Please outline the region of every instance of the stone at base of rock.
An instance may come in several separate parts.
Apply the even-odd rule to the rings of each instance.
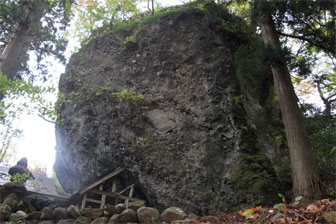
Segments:
[[[67,210],[74,219],[78,218],[80,215],[80,211],[76,206],[72,205],[70,205],[67,209]]]
[[[332,211],[324,213],[322,217],[324,218],[322,219],[328,223],[336,223],[336,211]]]
[[[170,222],[178,220],[183,220],[186,216],[185,212],[180,208],[176,207],[171,207],[164,210],[164,212],[160,215],[162,221],[170,223]]]
[[[143,201],[135,201],[131,203],[129,207],[129,208],[135,210],[133,211],[137,211],[139,208],[144,207],[145,207],[145,202]]]
[[[152,223],[152,224],[159,223],[159,217],[160,215],[158,210],[154,208],[146,207],[142,207],[137,210],[137,215],[139,222],[139,223],[143,224]]]
[[[50,207],[46,207],[44,208],[43,208],[41,212],[42,212],[40,219],[40,220],[44,221],[47,220],[51,220],[53,219],[53,215],[52,210]]]
[[[5,183],[0,189],[1,198],[2,200],[5,199],[8,194],[13,193],[17,195],[19,199],[23,198],[26,195],[27,191],[24,185],[22,184],[11,182],[7,183]],[[1,202],[2,204],[2,201]]]
[[[50,221],[42,221],[38,223],[40,224],[54,224],[54,222],[49,220]]]
[[[108,224],[115,224],[120,223],[120,215],[118,214],[113,214],[115,215],[111,215],[113,216],[109,219]]]
[[[18,211],[15,213],[11,214],[10,218],[8,219],[11,220],[21,220],[26,218],[27,216],[27,214],[23,211]]]
[[[117,214],[121,214],[126,208],[125,204],[118,204],[114,207],[117,209]]]
[[[101,217],[97,219],[95,219],[95,220],[90,223],[92,224],[107,224],[108,220],[108,218],[106,217]]]
[[[122,223],[126,223],[131,222],[135,223],[139,220],[137,220],[137,215],[135,211],[131,209],[125,209],[120,215],[120,220]]]
[[[67,210],[67,209],[60,207],[55,208],[52,212],[53,216],[53,219],[57,221],[59,220],[63,220],[71,218],[71,216]]]
[[[116,214],[120,214],[118,210],[115,206],[110,205],[106,205],[104,208],[104,216],[109,217],[109,218],[113,216],[112,215]]]
[[[90,224],[91,223],[91,219],[87,217],[83,216],[79,216],[75,221],[74,223],[77,224]]]
[[[93,220],[98,218],[102,216],[103,215],[103,211],[102,209],[88,208],[84,208],[80,210],[80,214]]]
[[[29,213],[25,219],[26,220],[39,220],[41,216],[42,212],[31,212],[33,213]]]
[[[6,221],[11,215],[12,210],[10,206],[3,204],[4,205],[0,205],[0,221]]]
[[[73,219],[63,219],[65,220],[60,220],[56,223],[59,224],[72,224],[76,221]]]

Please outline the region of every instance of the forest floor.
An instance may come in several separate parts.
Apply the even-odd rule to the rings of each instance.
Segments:
[[[289,204],[281,203],[276,205],[272,208],[263,208],[261,207],[251,208],[231,214],[226,215],[210,216],[200,217],[197,219],[191,220],[177,221],[173,224],[211,224],[234,223],[268,224],[290,224],[294,223],[297,224],[320,223],[334,223],[336,218],[336,212],[331,215],[331,211],[336,211],[336,199],[324,199],[316,201],[310,204]],[[323,217],[327,212],[329,215],[334,217],[334,222],[327,222]]]

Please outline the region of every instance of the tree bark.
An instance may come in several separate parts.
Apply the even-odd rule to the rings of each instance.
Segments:
[[[292,170],[293,192],[294,196],[303,196],[305,200],[320,199],[324,192],[320,184],[320,180],[315,163],[311,146],[309,140],[306,126],[304,122],[303,116],[297,104],[298,101],[291,81],[289,72],[286,65],[280,62],[271,65],[275,86],[279,100],[289,148]],[[265,14],[258,17],[258,22],[261,28],[263,40],[266,45],[271,45],[275,50],[280,49],[281,45],[275,27],[274,23],[270,15]]]
[[[11,38],[1,54],[0,59],[0,71],[5,75],[9,78],[7,79],[13,80],[15,75],[15,65],[17,61],[18,56],[20,55],[27,39],[27,35],[29,34],[30,30],[30,29],[29,25],[23,23],[19,23],[16,28],[14,33],[13,33]]]

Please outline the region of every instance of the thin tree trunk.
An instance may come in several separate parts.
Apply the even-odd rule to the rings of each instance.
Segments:
[[[273,63],[271,67],[274,79],[275,87],[279,98],[284,125],[289,146],[290,156],[292,169],[293,193],[296,196],[303,196],[305,200],[317,199],[322,197],[322,191],[319,177],[315,163],[311,146],[308,137],[307,129],[301,112],[298,106],[297,101],[298,101],[291,81],[289,72],[285,64],[277,63]],[[261,28],[263,40],[266,45],[271,45],[275,50],[280,48],[280,42],[272,19],[269,15],[259,16],[259,24]]]

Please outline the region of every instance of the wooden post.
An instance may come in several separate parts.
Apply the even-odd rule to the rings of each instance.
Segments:
[[[129,193],[129,197],[132,198],[134,190],[134,185],[132,185]],[[126,208],[130,207],[129,206],[129,199],[126,199],[125,202]]]
[[[111,192],[116,192],[116,180],[114,177],[113,179]],[[115,204],[119,203],[118,202],[118,198],[115,198]]]
[[[112,188],[111,192],[116,192],[116,181],[114,177],[112,184]]]
[[[87,199],[87,194],[86,192],[82,200],[82,206],[81,207],[82,209],[85,208],[86,203]]]
[[[106,200],[106,196],[104,193],[101,197],[101,203],[100,208],[102,209],[105,205]],[[100,191],[103,191],[103,184],[101,184],[99,188]]]

